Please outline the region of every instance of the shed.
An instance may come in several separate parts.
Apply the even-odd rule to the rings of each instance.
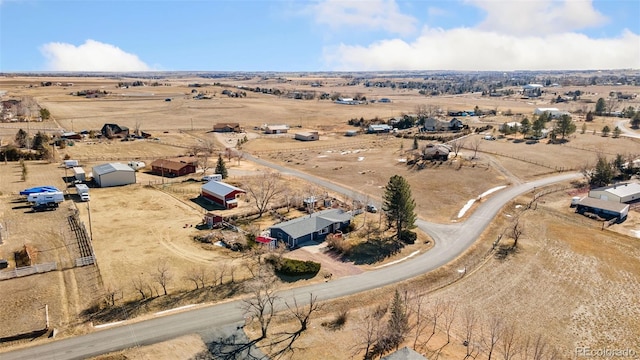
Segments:
[[[230,184],[219,181],[211,181],[201,186],[201,196],[227,209],[235,208],[238,204],[236,198],[247,192]]]
[[[197,164],[197,160],[193,157],[177,157],[179,158],[165,159],[158,159],[154,161],[151,165],[153,173],[157,175],[173,177],[177,176],[181,176],[196,172]]]
[[[314,141],[319,140],[319,133],[315,131],[310,131],[312,132],[300,132],[295,134],[295,138],[296,140],[307,141]]]
[[[629,205],[627,204],[588,197],[583,197],[576,205],[576,212],[583,214],[587,212],[593,213],[601,217],[608,219],[612,219],[616,218],[620,221],[623,221],[627,217],[629,209]]]
[[[636,201],[640,199],[640,184],[632,182],[628,183],[624,183],[593,189],[589,191],[588,197],[622,203],[628,203]]]
[[[358,130],[348,130],[347,132],[346,130],[345,136],[349,136],[350,137],[359,135],[358,134]]]
[[[73,167],[74,176],[76,180],[81,181],[86,181],[86,175],[84,169],[81,167]]]
[[[209,228],[213,228],[222,223],[223,221],[223,217],[219,215],[209,212],[208,212],[204,215],[203,222],[203,223],[207,225]]]
[[[386,124],[373,124],[368,126],[367,132],[372,133],[387,133],[391,131],[392,127]]]
[[[121,163],[108,163],[92,167],[92,171],[94,180],[99,187],[108,187],[124,185],[136,183],[136,172],[130,167]]]
[[[419,353],[412,349],[405,346],[402,348],[395,351],[391,353],[386,356],[382,357],[382,360],[427,360],[427,358],[423,356]]]
[[[289,125],[267,125],[265,128],[264,132],[267,134],[278,134],[287,133],[289,129]]]

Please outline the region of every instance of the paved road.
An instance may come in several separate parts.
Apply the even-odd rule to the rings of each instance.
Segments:
[[[636,138],[640,138],[640,133],[626,127],[630,123],[629,119],[624,119],[626,120],[621,120],[617,121],[616,125],[621,131],[624,136]]]
[[[435,246],[430,251],[395,265],[356,275],[279,292],[280,299],[276,306],[283,309],[285,301],[291,303],[294,297],[300,305],[308,302],[309,293],[313,293],[320,300],[327,300],[354,294],[388,285],[423,274],[446,264],[464,252],[478,237],[504,205],[518,195],[539,187],[581,177],[581,174],[571,173],[551,177],[514,186],[494,193],[488,200],[481,204],[465,222],[447,225],[430,223],[423,220],[417,220],[417,226],[435,239]],[[29,359],[80,359],[131,347],[155,343],[187,334],[198,333],[242,323],[243,317],[239,300],[224,303],[142,321],[128,323],[124,325],[97,331],[86,335],[52,341],[18,351],[0,354],[0,358],[8,360]],[[354,190],[342,187],[297,171],[251,158],[251,160],[267,165],[281,172],[301,177],[340,193],[353,194]]]

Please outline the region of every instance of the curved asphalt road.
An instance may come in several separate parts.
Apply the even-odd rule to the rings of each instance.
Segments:
[[[310,292],[320,300],[327,300],[354,294],[388,285],[423,274],[446,264],[464,252],[477,239],[484,229],[507,202],[518,195],[539,187],[581,177],[581,174],[571,173],[551,177],[511,187],[492,194],[490,198],[479,206],[476,210],[465,222],[447,225],[430,223],[423,220],[417,220],[417,226],[435,239],[435,246],[427,252],[398,264],[352,276],[278,292],[280,298],[276,306],[283,309],[285,301],[289,303],[295,298],[299,305],[308,303]],[[2,360],[33,359],[80,359],[132,347],[156,343],[183,335],[212,330],[244,322],[243,313],[240,308],[241,302],[237,300],[137,322],[132,322],[80,336],[51,341],[20,350],[0,354]],[[351,194],[355,191],[306,174],[248,156],[249,159],[284,173],[303,178],[340,193]]]
[[[621,120],[617,121],[616,125],[621,131],[624,136],[635,138],[640,138],[640,133],[626,127],[626,125],[630,123],[630,120],[626,119],[627,120]]]

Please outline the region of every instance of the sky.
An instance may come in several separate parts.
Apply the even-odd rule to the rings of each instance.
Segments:
[[[482,71],[640,69],[640,0],[424,0],[414,1],[392,0],[159,0],[0,0],[0,72],[77,71],[273,71],[279,72],[433,70]]]

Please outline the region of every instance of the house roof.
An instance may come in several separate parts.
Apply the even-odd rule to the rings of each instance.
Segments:
[[[624,212],[626,207],[628,209],[629,205],[628,204],[594,198],[588,197],[584,197],[577,203],[580,205],[619,213]]]
[[[382,358],[384,360],[427,360],[427,358],[423,356],[414,350],[409,348],[406,346]]]
[[[318,135],[318,132],[299,132],[294,135],[297,135],[307,137],[311,136]]]
[[[632,183],[617,184],[605,187],[597,188],[591,191],[604,191],[608,193],[612,194],[618,197],[624,197],[636,194],[640,194],[640,184],[631,182]]]
[[[386,124],[373,124],[369,125],[369,128],[373,130],[391,130],[392,128],[392,127]]]
[[[240,126],[239,123],[218,123],[214,125],[214,128],[227,128],[225,127],[235,128]]]
[[[210,181],[203,185],[202,185],[201,189],[210,193],[222,196],[226,196],[234,191],[239,191],[244,193],[245,191],[239,188],[229,184],[223,182],[217,181]]]
[[[288,130],[289,128],[289,126],[287,125],[268,125],[267,124],[266,129],[271,130]]]
[[[105,164],[97,165],[92,168],[93,176],[97,176],[117,171],[134,172],[136,171],[127,165],[120,163],[107,163]]]
[[[294,219],[274,225],[270,228],[280,229],[296,239],[306,235],[323,229],[330,225],[340,222],[344,222],[351,219],[351,214],[341,209],[329,209],[310,214],[310,215]]]
[[[183,168],[188,165],[194,165],[198,161],[190,157],[183,158],[163,159],[158,159],[151,163],[151,167],[159,167],[163,168],[177,171]]]

